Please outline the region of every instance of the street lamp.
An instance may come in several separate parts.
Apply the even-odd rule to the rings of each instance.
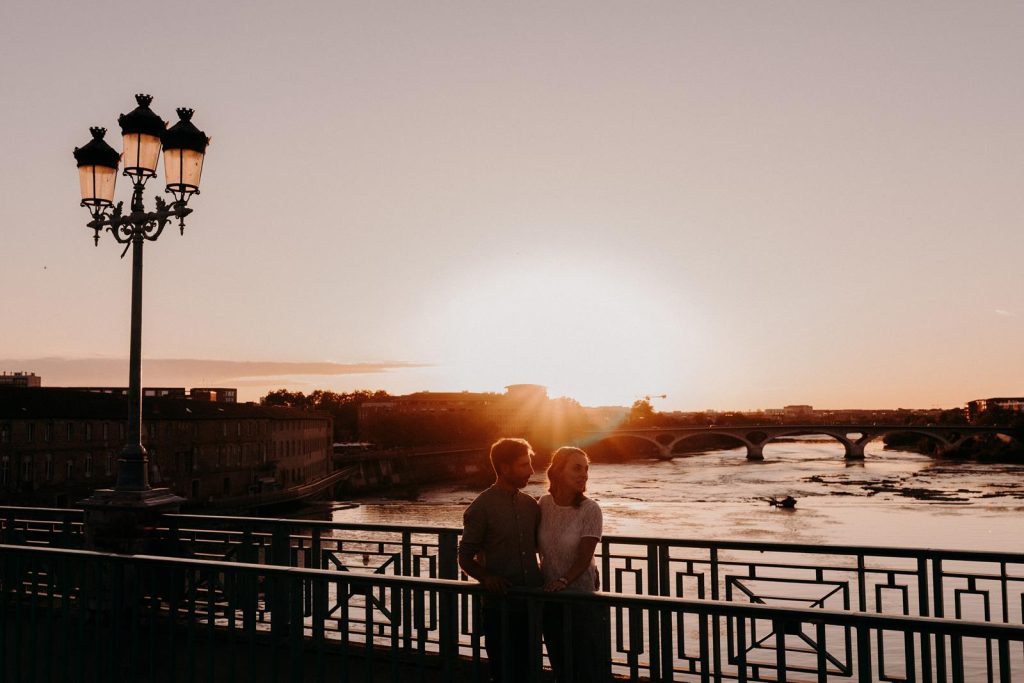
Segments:
[[[170,500],[181,501],[166,489],[152,489],[149,484],[148,455],[141,442],[141,322],[143,245],[146,240],[155,241],[171,219],[177,219],[183,235],[185,219],[193,210],[187,207],[191,197],[198,193],[203,161],[209,138],[191,123],[193,109],[178,109],[179,121],[169,129],[164,121],[150,109],[151,95],[135,95],[138,107],[117,119],[122,131],[123,153],[119,154],[104,141],[105,128],[91,127],[92,140],[73,151],[79,170],[81,205],[89,210],[92,219],[86,225],[94,231],[94,242],[97,246],[101,231],[108,230],[117,243],[125,245],[122,257],[132,248],[132,284],[129,386],[130,408],[128,437],[118,462],[116,485],[113,490],[100,491],[82,503],[87,507],[130,507],[142,504],[148,508]],[[145,211],[143,195],[147,181],[156,176],[161,148],[164,154],[165,170],[165,191],[173,196],[171,204],[158,195],[155,199],[156,211]],[[124,213],[123,202],[113,203],[117,170],[122,160],[124,165],[122,174],[132,180],[133,187],[129,213]]]

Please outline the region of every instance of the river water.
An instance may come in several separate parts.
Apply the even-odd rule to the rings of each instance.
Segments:
[[[864,462],[846,462],[841,445],[832,440],[802,439],[767,445],[763,462],[746,461],[746,449],[717,450],[664,461],[642,460],[619,464],[593,463],[587,493],[601,504],[607,535],[632,535],[698,539],[763,540],[809,544],[833,544],[1024,552],[1024,465],[945,461],[918,454],[869,446]],[[339,522],[460,527],[463,510],[479,490],[455,485],[441,485],[422,491],[417,500],[362,499],[351,509],[332,509],[328,503],[310,513]],[[985,680],[986,664],[992,656],[979,641],[964,649],[968,680]],[[767,498],[790,495],[799,501],[792,511],[769,506]],[[538,471],[525,490],[536,497],[545,492],[544,474]],[[902,642],[886,642],[887,661],[902,662]],[[1019,623],[1020,613],[1017,601],[1011,599],[1010,622]],[[684,637],[697,644],[701,634],[689,627]]]
[[[765,540],[811,544],[851,544],[1024,552],[1024,465],[942,461],[921,454],[869,447],[865,461],[845,462],[841,445],[832,440],[805,439],[767,445],[763,462],[746,461],[744,449],[719,450],[662,461],[643,460],[619,464],[593,463],[587,493],[603,506],[606,534],[644,535],[681,538]],[[329,513],[335,521],[405,525],[461,526],[462,511],[479,491],[461,486],[443,485],[422,491],[417,501],[377,499],[360,500],[358,507]],[[769,506],[767,497],[792,495],[799,503],[790,511]],[[525,491],[537,497],[545,491],[544,474],[538,471]]]

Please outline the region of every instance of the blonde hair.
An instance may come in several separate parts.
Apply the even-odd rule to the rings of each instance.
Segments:
[[[548,481],[548,490],[553,496],[561,485],[561,477],[566,467],[569,457],[576,454],[582,455],[589,465],[590,460],[585,451],[576,447],[565,446],[559,448],[553,452],[546,474]],[[582,502],[586,497],[582,492],[577,492],[572,504],[575,507],[579,507]]]

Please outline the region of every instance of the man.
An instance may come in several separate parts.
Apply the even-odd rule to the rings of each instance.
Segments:
[[[480,582],[488,592],[483,601],[483,631],[493,681],[502,681],[505,652],[503,647],[502,616],[505,591],[512,586],[538,588],[544,584],[537,560],[536,533],[540,517],[540,509],[536,500],[520,491],[528,482],[533,473],[532,458],[534,454],[529,443],[523,439],[503,438],[494,443],[490,450],[490,460],[496,476],[494,484],[480,494],[465,511],[463,521],[464,527],[458,555],[459,565],[466,574]],[[508,617],[508,631],[503,635],[510,649],[508,665],[514,681],[526,680],[529,667],[532,661],[526,605],[521,601],[508,601],[505,607]]]

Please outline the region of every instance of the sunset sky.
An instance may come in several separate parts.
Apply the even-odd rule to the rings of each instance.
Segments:
[[[978,397],[1024,395],[1024,2],[278,2],[76,3],[6,0],[0,13],[0,193],[0,370],[37,371],[45,385],[126,384],[131,264],[108,234],[95,248],[80,201],[72,149],[89,141],[88,126],[105,125],[111,145],[121,149],[117,115],[134,107],[133,93],[151,93],[155,112],[173,122],[175,106],[195,107],[194,122],[211,136],[202,187],[183,237],[174,228],[146,247],[143,345],[145,385],[236,386],[247,401],[273,388],[500,391],[511,383],[539,383],[588,405],[627,404],[646,394],[668,394],[657,409],[750,409],[805,402],[819,407],[950,407]],[[129,185],[120,177],[117,197],[128,199]]]

